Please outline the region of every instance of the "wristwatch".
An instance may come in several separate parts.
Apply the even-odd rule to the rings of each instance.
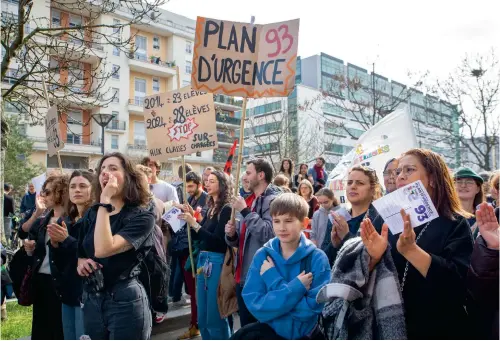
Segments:
[[[191,227],[193,228],[195,232],[198,232],[201,227],[199,223],[197,223]]]
[[[98,208],[99,207],[103,207],[110,213],[114,211],[115,210],[114,206],[110,205],[112,204],[96,203],[94,206]]]

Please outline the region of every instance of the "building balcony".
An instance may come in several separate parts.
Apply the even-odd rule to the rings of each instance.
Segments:
[[[132,157],[143,157],[147,156],[147,148],[146,144],[128,144],[127,147],[127,154]]]
[[[232,146],[235,140],[239,140],[238,139],[237,137],[229,136],[225,134],[218,133],[217,136],[219,145],[226,145]]]
[[[163,77],[172,77],[176,75],[176,70],[175,63],[161,61],[159,57],[154,60],[149,59],[144,55],[135,53],[129,55],[129,64],[130,70],[154,76]]]
[[[101,140],[95,140],[87,142],[84,142],[82,136],[73,135],[68,137],[65,141],[65,145],[61,152],[62,153],[86,154],[97,155],[101,154]],[[33,147],[34,150],[47,151],[47,141],[45,136],[41,137],[37,136],[28,136],[26,137],[34,142]]]
[[[129,99],[128,109],[130,113],[141,115],[143,115],[144,110],[143,106],[144,102],[144,97],[135,96],[134,98]]]
[[[224,125],[232,126],[238,128],[239,128],[241,123],[241,119],[218,113],[216,115],[216,123],[219,125],[226,126]]]
[[[214,95],[214,98],[215,106],[225,110],[232,111],[237,111],[241,110],[242,104],[242,100],[237,100],[232,97],[221,94],[216,94],[218,95]]]
[[[112,120],[105,129],[108,131],[118,133],[124,133],[126,130],[126,121],[114,120]]]

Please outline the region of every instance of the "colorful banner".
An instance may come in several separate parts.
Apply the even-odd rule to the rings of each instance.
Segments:
[[[170,158],[217,148],[217,136],[213,95],[205,92],[195,91],[189,86],[181,89],[146,97],[144,101],[144,116],[146,132],[148,155],[156,160],[166,161]]]
[[[392,158],[398,158],[404,151],[418,147],[411,116],[406,106],[402,106],[397,108],[394,112],[386,116],[362,135],[360,137],[354,149],[344,156],[338,164],[330,174],[327,187],[333,190],[336,196],[342,204],[347,203],[345,192],[345,181],[347,180],[348,170],[357,165],[363,165],[375,169],[380,182],[383,186],[383,169],[387,161]]]
[[[48,151],[49,156],[53,156],[59,151],[64,148],[64,143],[61,137],[57,108],[56,106],[52,106],[48,111],[45,118],[45,129],[47,141]]]
[[[299,19],[264,25],[256,25],[248,23],[241,23],[198,17],[196,28],[192,75],[192,85],[194,89],[206,91],[213,93],[223,93],[227,95],[251,98],[268,97],[287,97],[295,85],[296,62],[298,43]]]

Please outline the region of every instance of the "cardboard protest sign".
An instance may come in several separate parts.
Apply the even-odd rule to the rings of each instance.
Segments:
[[[60,150],[64,148],[64,143],[62,140],[59,125],[57,107],[53,105],[48,111],[45,118],[45,129],[47,141],[48,148],[48,152],[49,156],[53,156]]]
[[[156,160],[165,161],[171,158],[217,148],[217,136],[213,95],[205,92],[195,91],[189,86],[181,89],[146,97],[144,101],[144,116],[146,132],[148,155]]]
[[[253,98],[266,97],[285,97],[292,91],[295,84],[296,62],[298,43],[299,19],[264,25],[256,25],[248,23],[241,23],[198,17],[196,27],[194,52],[193,56],[192,85],[194,89],[234,96]]]

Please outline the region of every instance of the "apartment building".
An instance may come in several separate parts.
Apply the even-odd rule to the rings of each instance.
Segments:
[[[60,80],[61,84],[68,84],[69,78],[77,77],[71,81],[74,87],[84,91],[93,85],[89,80],[89,70],[93,69],[97,72],[112,74],[99,91],[105,98],[115,97],[110,104],[88,106],[69,103],[67,112],[62,114],[60,128],[65,147],[60,153],[64,168],[70,169],[94,167],[101,156],[102,129],[91,117],[100,114],[110,114],[114,117],[104,130],[104,152],[120,151],[136,159],[146,156],[146,137],[144,124],[143,101],[146,96],[177,89],[177,69],[178,67],[181,87],[190,85],[195,26],[194,20],[161,9],[159,16],[147,24],[123,26],[123,29],[107,28],[103,32],[111,39],[132,40],[133,45],[128,52],[83,33],[81,37],[60,37],[62,43],[83,45],[91,53],[69,66],[74,70],[69,75],[66,67],[59,67],[61,54],[64,50],[54,49],[46,63],[55,69],[54,79]],[[219,149],[212,151],[207,151],[185,157],[198,172],[208,165],[220,165],[224,163],[229,149],[234,140],[235,130],[239,128],[240,121],[234,112],[241,109],[241,101],[222,95],[213,95],[216,102]],[[11,103],[3,102],[3,110],[8,114],[20,116],[24,134],[35,142],[31,160],[49,168],[58,167],[57,157],[48,157],[44,126],[30,126],[25,112],[15,107]],[[34,1],[31,13],[32,20],[25,27],[26,35],[33,29],[39,18],[50,18],[49,23],[52,27],[58,26],[67,27],[79,25],[88,19],[79,14],[68,12],[48,1]],[[111,25],[130,22],[131,15],[128,9],[122,6],[111,15],[101,15],[99,23]],[[2,0],[2,15],[16,16],[18,0]],[[9,67],[8,76],[1,85],[6,89],[16,81],[18,65],[16,60]],[[170,177],[177,173],[173,171],[180,162],[177,158],[162,165],[162,175]]]
[[[329,55],[321,54],[297,60],[296,87],[288,98],[270,98],[250,101],[248,106],[246,127],[252,126],[245,131],[245,157],[256,156],[270,156],[275,164],[283,156],[284,143],[295,146],[287,156],[292,158],[297,162],[312,162],[317,155],[322,154],[327,161],[327,170],[332,170],[342,157],[356,145],[356,141],[367,129],[361,117],[346,109],[353,103],[367,103],[367,109],[372,98],[367,91],[349,92],[345,88],[337,94],[338,98],[333,100],[323,98],[322,93],[332,89],[332,83],[340,89],[337,82],[348,79],[356,79],[362,88],[371,89],[374,85],[378,101],[394,102],[395,97],[405,94],[403,102],[407,104],[412,115],[418,143],[420,147],[431,149],[441,154],[452,168],[458,163],[456,139],[452,136],[459,133],[454,105],[427,95],[380,75],[368,72],[367,70]],[[283,133],[283,128],[287,129],[288,138],[279,140],[276,136]],[[287,124],[279,123],[280,130],[277,125],[268,123],[280,121]]]

